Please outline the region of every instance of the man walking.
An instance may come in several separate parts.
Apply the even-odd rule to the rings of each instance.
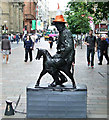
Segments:
[[[5,60],[6,57],[6,65],[8,63],[9,55],[11,52],[11,46],[9,38],[8,40],[8,35],[5,35],[3,38],[2,42],[1,43],[1,50],[3,54],[3,63]]]
[[[85,43],[87,46],[87,58],[88,66],[90,66],[90,61],[91,63],[91,68],[94,68],[94,57],[95,49],[96,37],[91,34],[93,34],[93,30],[91,30],[89,31],[89,35],[87,38],[86,36]],[[90,54],[91,56],[91,61],[90,58]],[[96,46],[97,48],[97,45]]]
[[[98,65],[102,65],[103,55],[104,55],[107,61],[107,65],[109,65],[109,61],[108,52],[108,44],[104,37],[101,37],[100,48],[100,63],[99,61]]]

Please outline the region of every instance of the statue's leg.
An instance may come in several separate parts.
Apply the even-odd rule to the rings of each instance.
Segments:
[[[59,76],[61,80],[61,84],[62,84],[68,81],[66,77],[65,78],[65,74],[64,76],[61,72],[59,72]]]
[[[56,87],[54,86],[61,85],[61,82],[59,80],[58,73],[53,73],[55,74],[51,74],[54,80],[49,86]]]
[[[70,70],[66,69],[64,70],[66,71],[62,71],[71,79],[73,86],[73,88],[76,88],[76,86],[73,75]]]
[[[58,85],[62,86],[62,84],[68,81],[66,77],[59,71],[55,71],[55,73],[51,74],[54,80],[50,85],[50,86],[54,86]]]
[[[48,72],[44,69],[43,68],[42,72],[41,72],[39,77],[36,83],[35,87],[39,86],[40,82],[40,79],[43,78],[41,77],[47,73]]]

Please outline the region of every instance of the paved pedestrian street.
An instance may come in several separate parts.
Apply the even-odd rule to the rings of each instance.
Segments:
[[[2,56],[0,53],[0,79],[0,88],[2,88],[0,92],[1,92],[0,97],[0,107],[1,105],[0,113],[2,113],[2,118],[25,118],[26,116],[26,88],[28,84],[35,83],[42,69],[43,58],[40,59],[42,60],[35,60],[35,49],[33,52],[33,61],[31,62],[28,61],[26,64],[24,61],[24,52],[23,43],[19,43],[21,44],[19,46],[12,49],[12,53],[10,57],[9,64],[6,64],[2,63]],[[84,44],[82,50],[79,45],[78,47],[77,45],[76,52],[76,60],[74,76],[77,85],[78,84],[86,84],[87,86],[88,93],[87,94],[87,117],[90,118],[106,118],[107,116],[107,67],[105,58],[103,61],[103,65],[99,66],[97,63],[97,53],[95,53],[95,64],[94,69],[88,68],[86,58],[86,47]],[[9,99],[9,100],[13,101],[13,108],[14,108],[18,99],[19,95],[21,95],[21,98],[17,107],[16,111],[20,112],[15,114],[14,116],[4,116],[4,114],[6,107],[6,103],[5,101]],[[55,54],[56,50],[56,46],[55,42],[52,49],[50,49],[48,41],[45,41],[44,38],[41,38],[41,41],[35,44],[35,47],[46,49],[53,55]],[[41,80],[41,84],[47,83],[48,84],[52,82],[52,77],[48,74],[46,74]],[[68,83],[69,84],[71,84],[70,79]]]

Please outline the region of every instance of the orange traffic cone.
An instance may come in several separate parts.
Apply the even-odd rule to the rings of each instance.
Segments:
[[[61,11],[59,8],[59,4],[58,2],[58,6],[57,13],[55,18],[56,19],[52,21],[55,22],[65,22],[66,24],[66,21],[65,21]]]

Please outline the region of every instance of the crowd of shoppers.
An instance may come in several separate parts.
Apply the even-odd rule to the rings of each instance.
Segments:
[[[91,30],[90,29],[89,34],[85,39],[85,45],[87,45],[87,58],[88,66],[92,66],[90,67],[94,68],[94,58],[95,52],[97,52],[98,58],[98,65],[102,65],[103,57],[104,55],[107,61],[107,64],[109,64],[108,49],[109,43],[109,39],[107,35],[105,36],[107,37],[102,37],[101,35],[97,35],[97,36],[96,38],[93,34],[93,31]],[[9,54],[11,54],[11,42],[12,42],[16,41],[18,45],[19,41],[23,41],[24,42],[25,54],[25,58],[24,62],[27,62],[28,60],[28,55],[29,53],[30,61],[31,63],[32,61],[32,50],[34,49],[34,45],[38,38],[39,37],[35,34],[30,34],[32,35],[28,34],[23,35],[21,34],[11,34],[7,35],[3,35],[2,37],[1,46],[1,50],[3,54],[3,62],[6,58],[6,63],[10,62],[8,61],[9,57]],[[50,46],[51,49],[53,45],[53,40],[51,36],[49,40]]]
[[[18,45],[19,41],[22,41],[23,38],[23,34],[22,33],[18,33],[16,34],[8,34],[8,38],[11,43],[16,42],[17,42]],[[4,36],[4,35],[3,34],[3,36]]]

